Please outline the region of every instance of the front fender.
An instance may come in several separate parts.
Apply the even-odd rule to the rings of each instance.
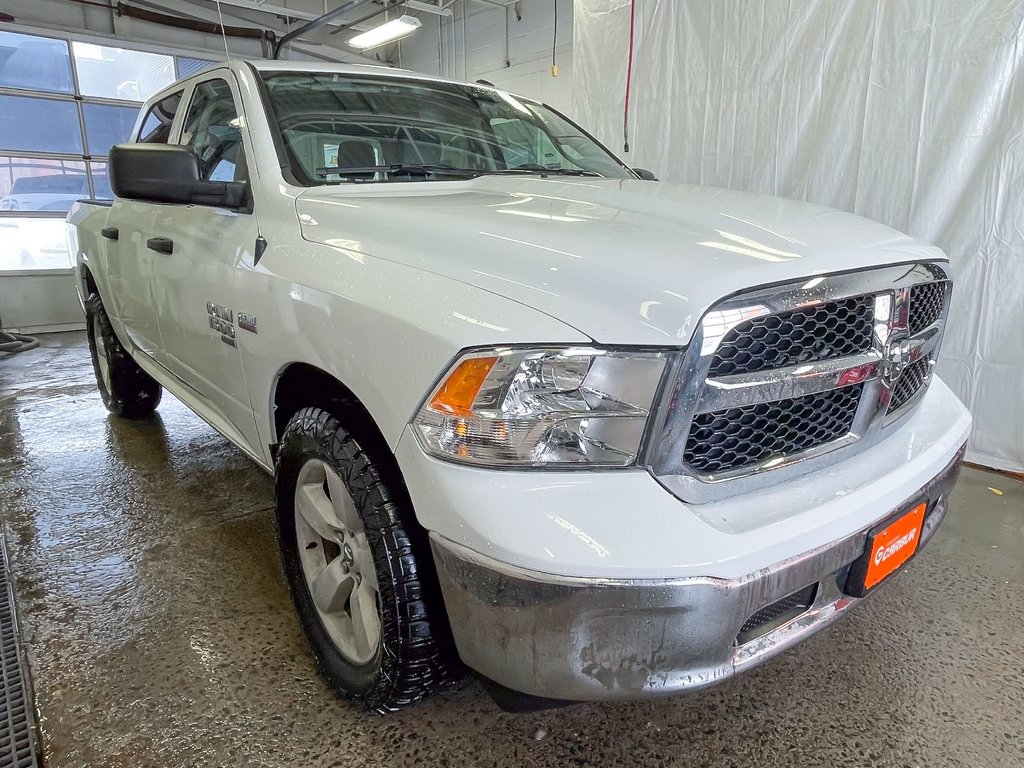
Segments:
[[[420,269],[334,247],[305,242],[279,249],[243,276],[248,285],[241,292],[252,307],[239,309],[259,318],[259,332],[238,334],[247,380],[263,444],[274,443],[273,397],[276,379],[289,363],[302,362],[324,371],[347,387],[364,405],[393,451],[422,398],[461,350],[472,346],[522,344],[585,344],[592,340],[556,319],[504,297]]]

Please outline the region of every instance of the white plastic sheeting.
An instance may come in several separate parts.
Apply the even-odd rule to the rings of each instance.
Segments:
[[[1024,471],[1024,4],[1017,0],[806,0],[636,0],[636,30],[630,126],[630,165],[653,169],[662,179],[757,191],[821,203],[875,219],[943,247],[951,257],[957,286],[938,371],[976,415],[969,459],[994,467]],[[630,15],[630,0],[575,0],[574,59],[574,116],[620,154],[623,149],[623,111]]]

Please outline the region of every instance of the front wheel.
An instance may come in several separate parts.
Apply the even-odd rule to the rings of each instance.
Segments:
[[[294,603],[323,677],[338,693],[377,711],[390,711],[414,702],[454,679],[459,668],[428,554],[414,544],[410,502],[399,477],[383,459],[371,457],[360,442],[326,410],[306,407],[293,416],[282,436],[276,471],[277,521],[283,568]]]
[[[152,415],[159,404],[162,396],[162,386],[140,368],[117,338],[98,294],[92,293],[85,303],[88,341],[97,384],[104,404],[109,411],[117,416],[129,418],[144,418]]]

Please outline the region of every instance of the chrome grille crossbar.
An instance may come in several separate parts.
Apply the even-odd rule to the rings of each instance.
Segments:
[[[857,383],[871,381],[877,378],[881,353],[875,350],[863,354],[747,374],[741,374],[708,379],[695,412],[701,414],[744,405],[789,399],[831,390]]]
[[[910,413],[927,388],[942,337],[951,289],[947,268],[941,263],[920,263],[813,278],[795,283],[754,290],[722,301],[705,313],[676,373],[675,385],[668,388],[647,454],[648,468],[663,485],[682,499],[699,503],[746,492],[837,462],[876,443]],[[776,429],[765,431],[765,413],[787,420]]]

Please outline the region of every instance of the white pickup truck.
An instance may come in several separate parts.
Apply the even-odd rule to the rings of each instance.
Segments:
[[[109,165],[114,201],[80,201],[68,216],[100,394],[113,414],[145,418],[167,389],[276,478],[276,511],[284,574],[321,672],[338,692],[380,712],[409,704],[456,678],[465,664],[509,705],[661,696],[713,685],[792,646],[839,618],[919,552],[943,519],[972,421],[962,404],[933,373],[952,292],[948,260],[941,250],[851,214],[763,195],[658,182],[629,168],[573,123],[543,104],[489,87],[381,68],[237,60],[183,80],[149,99],[131,142],[112,149]]]

